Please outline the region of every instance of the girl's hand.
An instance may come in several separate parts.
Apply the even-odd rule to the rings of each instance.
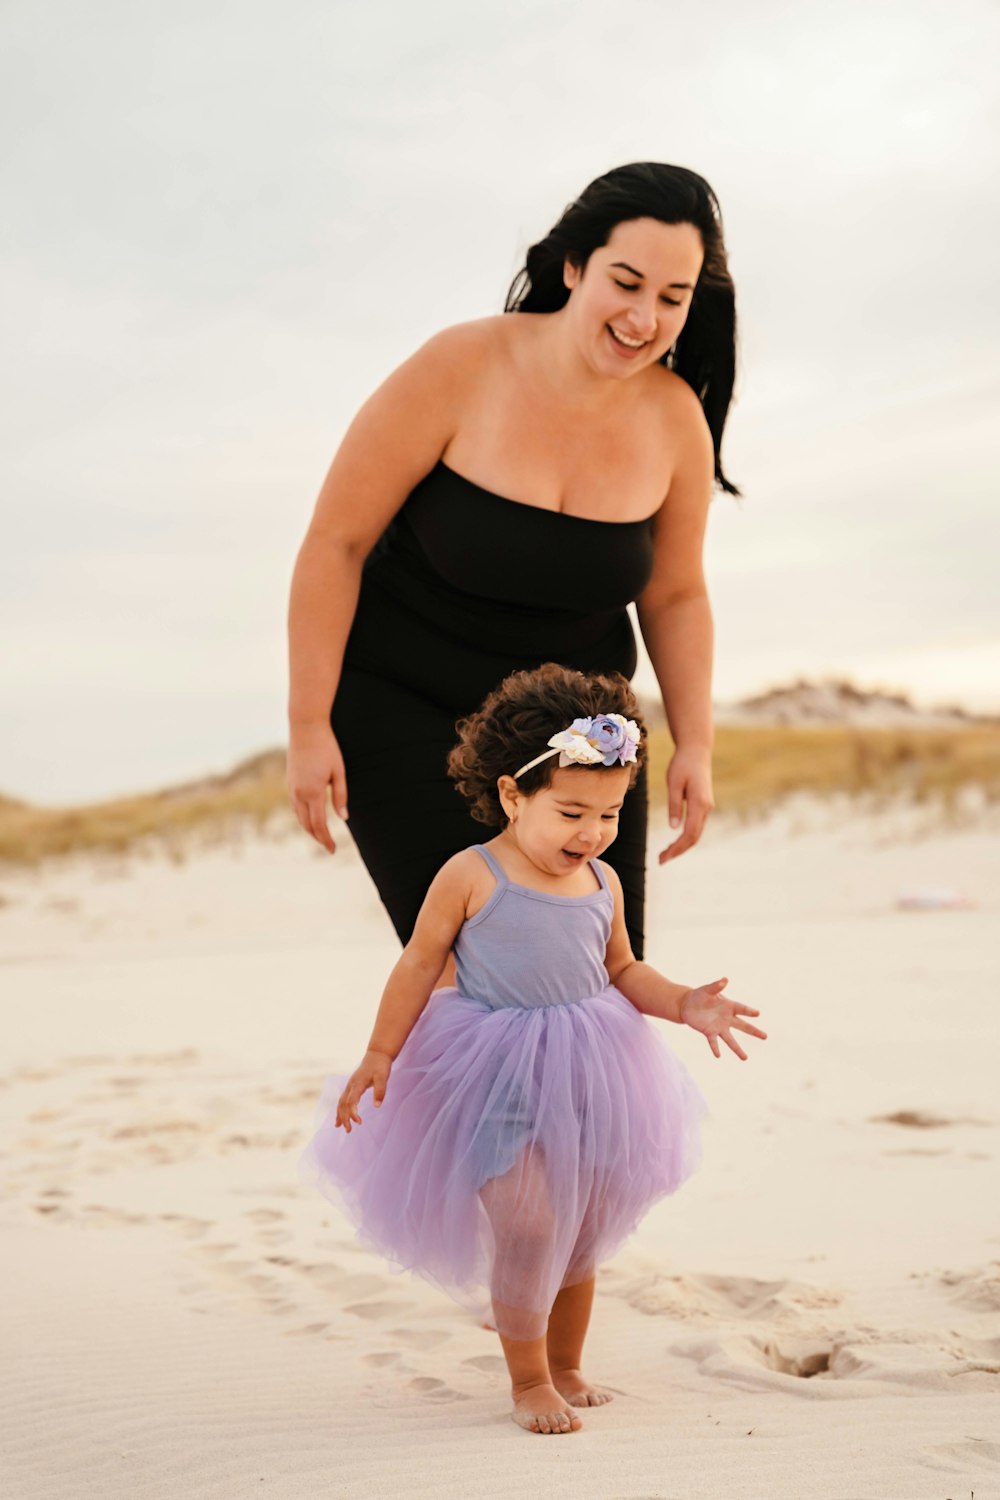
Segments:
[[[369,1050],[351,1077],[337,1105],[335,1128],[343,1125],[347,1133],[351,1133],[353,1119],[358,1124],[363,1123],[357,1111],[357,1103],[368,1087],[372,1087],[374,1104],[379,1107],[383,1101],[393,1061],[386,1053]]]
[[[333,806],[344,821],[348,818],[346,776],[342,752],[329,724],[320,724],[314,728],[293,730],[287,754],[287,783],[292,806],[302,827],[332,854],[336,851],[327,820],[327,787],[332,786]]]
[[[726,977],[703,986],[689,990],[682,1000],[680,1010],[680,1021],[705,1034],[715,1057],[721,1057],[718,1041],[719,1035],[741,1060],[747,1060],[747,1055],[729,1034],[731,1027],[765,1040],[768,1035],[751,1024],[734,1019],[739,1015],[760,1015],[758,1010],[721,997],[721,991],[729,981]]]
[[[711,750],[706,747],[681,747],[676,749],[667,770],[668,813],[672,826],[679,826],[686,805],[683,831],[676,840],[659,854],[659,864],[677,857],[697,842],[703,831],[708,815],[715,806],[712,791]]]

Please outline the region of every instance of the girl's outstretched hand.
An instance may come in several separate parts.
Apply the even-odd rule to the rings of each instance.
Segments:
[[[747,1055],[729,1033],[731,1027],[765,1040],[767,1034],[751,1024],[735,1019],[740,1015],[758,1016],[758,1010],[722,997],[721,992],[728,982],[728,978],[723,978],[700,987],[689,990],[682,1000],[680,1010],[681,1021],[704,1034],[715,1056],[721,1057],[718,1041],[719,1035],[741,1060],[747,1060]]]
[[[357,1111],[357,1104],[367,1088],[372,1087],[374,1105],[379,1106],[384,1098],[393,1060],[386,1053],[369,1050],[351,1077],[337,1104],[335,1128],[343,1125],[347,1133],[351,1133],[353,1119],[358,1125],[363,1122]]]

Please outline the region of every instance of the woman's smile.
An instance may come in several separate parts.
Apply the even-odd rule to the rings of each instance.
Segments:
[[[632,339],[608,323],[604,325],[612,338],[612,347],[619,359],[624,360],[636,360],[649,343],[649,339]]]
[[[632,351],[636,351],[645,345],[649,340],[644,339],[626,334],[609,323],[606,325],[617,343],[621,344],[626,348]]]

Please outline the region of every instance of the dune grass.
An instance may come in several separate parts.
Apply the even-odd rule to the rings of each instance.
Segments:
[[[938,802],[946,813],[954,808],[963,790],[976,785],[989,802],[1000,801],[1000,727],[976,725],[947,728],[859,729],[841,725],[813,726],[722,726],[717,729],[714,756],[714,791],[717,810],[748,819],[765,813],[790,793],[868,795],[876,806],[903,795],[918,803]],[[50,858],[93,850],[121,853],[152,843],[178,859],[185,857],[195,835],[201,843],[274,822],[294,826],[285,783],[285,751],[275,748],[241,763],[229,773],[149,793],[73,807],[41,808],[0,796],[0,861],[12,865],[35,865]],[[673,749],[668,730],[661,728],[651,733],[651,792],[655,806],[665,803],[664,773]]]
[[[717,810],[750,815],[768,810],[789,793],[807,791],[820,796],[868,794],[876,806],[903,795],[918,803],[938,801],[946,811],[952,809],[963,789],[978,785],[988,801],[1000,800],[1000,726],[990,724],[954,727],[865,729],[842,725],[790,726],[727,726],[717,728],[713,759],[713,784]],[[650,743],[651,791],[654,800],[666,801],[665,773],[673,748],[669,730],[653,730]]]
[[[149,841],[182,858],[193,834],[222,837],[237,828],[262,827],[276,815],[292,817],[285,781],[285,751],[272,749],[239,764],[231,773],[148,793],[73,807],[43,808],[0,797],[0,862],[32,866],[47,858],[92,850],[122,853]]]

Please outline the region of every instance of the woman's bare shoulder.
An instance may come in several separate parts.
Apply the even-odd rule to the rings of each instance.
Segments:
[[[664,367],[657,369],[654,389],[656,398],[651,407],[654,423],[658,424],[660,434],[673,456],[674,467],[692,462],[700,465],[714,451],[711,433],[703,406],[696,392],[682,376]]]
[[[447,326],[429,337],[417,352],[426,361],[445,360],[452,368],[475,364],[498,353],[507,344],[507,331],[504,325],[509,324],[511,318],[501,314],[461,322]]]
[[[685,378],[675,371],[658,364],[650,372],[654,378],[657,397],[662,401],[666,399],[678,414],[687,414],[689,420],[694,419],[698,412],[704,412],[697,394]]]

